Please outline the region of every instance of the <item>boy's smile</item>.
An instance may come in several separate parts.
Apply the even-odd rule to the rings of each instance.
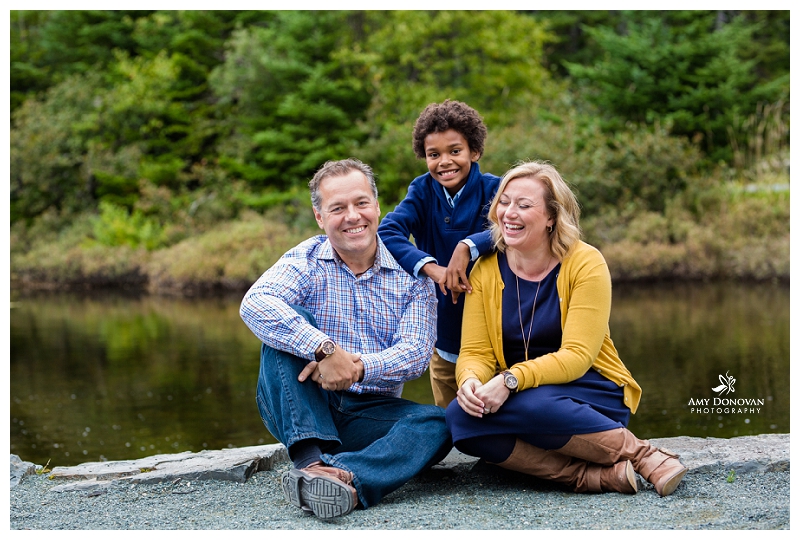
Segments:
[[[453,197],[465,184],[470,172],[472,162],[479,160],[480,154],[470,150],[467,140],[456,130],[450,129],[446,131],[431,133],[425,137],[425,158],[430,173],[435,180],[447,189],[448,193]]]

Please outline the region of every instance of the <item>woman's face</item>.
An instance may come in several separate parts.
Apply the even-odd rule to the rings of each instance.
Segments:
[[[498,201],[497,209],[497,216],[504,241],[508,247],[520,250],[529,250],[548,242],[549,234],[546,227],[554,225],[554,220],[548,216],[545,201],[546,188],[540,180],[528,177],[514,179],[507,184]]]

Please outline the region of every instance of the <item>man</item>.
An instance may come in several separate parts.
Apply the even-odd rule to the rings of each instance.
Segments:
[[[442,408],[400,399],[403,383],[419,377],[426,369],[435,340],[436,300],[432,281],[411,277],[394,259],[377,236],[380,212],[372,169],[356,159],[325,163],[309,183],[314,216],[326,234],[306,240],[288,252],[258,279],[242,300],[240,316],[262,343],[256,402],[267,429],[287,447],[294,468],[282,476],[282,485],[287,501],[322,519],[346,515],[359,504],[366,509],[422,471],[444,458],[452,446]]]

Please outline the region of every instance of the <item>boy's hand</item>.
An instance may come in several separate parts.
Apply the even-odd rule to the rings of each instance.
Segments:
[[[429,262],[422,266],[419,272],[429,277],[436,283],[438,284],[441,291],[445,296],[447,292],[445,287],[446,283],[446,268],[443,267],[433,262]]]
[[[462,242],[458,242],[445,272],[445,283],[447,287],[452,293],[452,299],[453,303],[457,302],[458,298],[462,292],[472,293],[472,289],[467,277],[466,270],[471,258],[469,246]]]

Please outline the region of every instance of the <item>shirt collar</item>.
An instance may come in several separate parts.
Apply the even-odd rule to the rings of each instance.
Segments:
[[[445,187],[443,185],[442,188],[443,190],[446,198],[451,207],[455,207],[454,206],[455,201],[459,198],[463,191],[466,186],[466,183],[456,194],[455,196],[451,197],[449,193]]]
[[[381,240],[379,236],[377,236],[378,247],[375,261],[372,267],[373,272],[377,273],[381,268],[385,268],[395,270],[402,270],[402,268],[396,260],[392,256]],[[333,260],[344,267],[344,263],[338,254],[333,248],[328,238],[323,235],[325,239],[318,253],[318,258],[325,260]]]

